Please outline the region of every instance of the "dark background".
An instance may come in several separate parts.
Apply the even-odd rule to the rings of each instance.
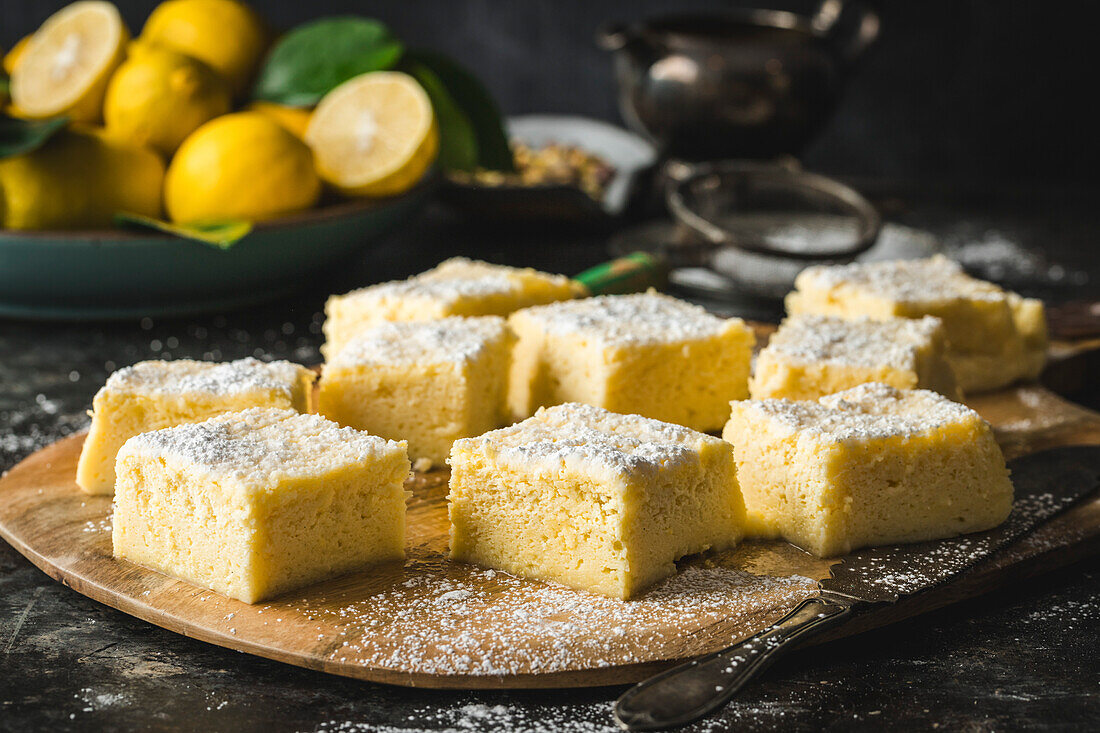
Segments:
[[[1096,28],[1086,2],[1057,3],[1011,0],[885,0],[876,3],[884,22],[879,44],[853,73],[848,93],[831,125],[806,154],[807,166],[830,172],[864,176],[959,182],[986,181],[998,185],[1021,183],[1092,183],[1100,146],[1096,142],[1097,72],[1100,68]],[[383,19],[410,45],[444,50],[473,68],[496,94],[507,113],[548,112],[575,113],[617,120],[609,56],[595,47],[592,37],[601,23],[681,10],[763,6],[806,11],[814,2],[746,2],[646,0],[422,0],[363,2],[346,0],[253,0],[252,4],[278,29],[325,14],[358,13]],[[4,0],[0,5],[0,42],[6,48],[64,4],[64,0]],[[155,2],[117,0],[132,31],[137,33]]]
[[[1047,257],[1027,269],[1045,274],[1050,293],[1021,281],[1006,284],[1053,302],[1100,295],[1100,258],[1096,258],[1096,73],[1100,66],[1095,25],[1081,10],[1090,4],[960,0],[888,0],[877,4],[884,20],[881,41],[852,76],[848,93],[829,127],[807,154],[808,167],[879,181],[860,185],[893,221],[929,231],[949,243],[974,238],[993,244],[1018,243]],[[0,541],[0,731],[52,730],[261,731],[292,730],[352,733],[371,731],[524,730],[613,731],[609,704],[622,689],[491,693],[408,690],[346,680],[203,644],[114,611],[56,583]],[[1100,716],[1100,563],[1094,559],[909,622],[800,653],[774,668],[719,715],[692,729],[699,733],[726,730],[1092,730]],[[0,321],[0,471],[61,436],[83,428],[93,392],[117,366],[148,358],[236,358],[250,354],[317,364],[322,303],[327,294],[425,269],[451,253],[572,273],[607,258],[602,235],[502,231],[434,204],[382,246],[366,248],[353,263],[310,284],[302,295],[253,309],[198,318],[88,325]],[[273,25],[285,28],[318,15],[355,12],[384,19],[411,45],[444,50],[477,71],[509,113],[561,112],[616,120],[610,59],[592,43],[600,24],[675,10],[718,9],[742,5],[714,0],[421,0],[361,2],[334,0],[253,0]],[[0,43],[6,48],[64,4],[66,0],[0,0]],[[117,0],[134,33],[155,3]],[[774,7],[805,10],[813,3],[776,1]]]

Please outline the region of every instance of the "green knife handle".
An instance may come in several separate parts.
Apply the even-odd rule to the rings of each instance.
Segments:
[[[698,720],[722,707],[751,679],[781,655],[802,641],[844,621],[858,600],[823,590],[820,596],[804,601],[788,614],[763,632],[741,643],[681,665],[635,685],[618,699],[615,705],[615,717],[620,726],[630,731],[651,731],[683,726]]]
[[[597,265],[575,276],[574,280],[581,283],[591,295],[622,294],[644,291],[651,287],[660,289],[667,283],[668,269],[663,259],[647,252],[635,252],[613,260]]]

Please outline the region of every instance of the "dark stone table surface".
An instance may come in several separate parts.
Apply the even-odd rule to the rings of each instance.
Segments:
[[[613,730],[609,706],[621,688],[528,692],[447,692],[389,687],[334,677],[230,651],[173,634],[92,601],[51,580],[0,541],[0,730],[388,731]],[[798,652],[776,666],[719,715],[696,726],[693,730],[1096,730],[1100,725],[1100,564],[1094,559],[997,593],[871,633]],[[142,359],[183,357],[229,359],[251,355],[319,362],[321,308],[326,294],[424,269],[448,254],[465,254],[570,273],[605,259],[604,236],[536,227],[499,228],[461,219],[435,205],[411,226],[338,272],[314,279],[299,297],[248,310],[185,319],[95,324],[63,324],[0,320],[0,471],[58,437],[85,428],[91,397],[112,370]],[[1019,289],[1057,301],[1100,296],[1096,192],[945,187],[941,184],[916,189],[875,183],[876,199],[892,219],[932,231],[948,243],[979,241],[985,247],[966,249],[972,266]],[[764,318],[775,309],[764,305],[746,314]]]

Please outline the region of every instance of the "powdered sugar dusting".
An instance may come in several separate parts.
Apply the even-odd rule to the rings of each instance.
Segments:
[[[779,577],[761,576],[726,567],[689,567],[636,600],[626,601],[573,590],[559,585],[528,582],[497,571],[472,570],[461,578],[426,563],[405,581],[385,591],[338,608],[302,609],[313,618],[345,629],[345,637],[333,645],[330,660],[414,673],[484,676],[557,672],[613,666],[653,660],[653,647],[691,648],[693,637],[708,626],[746,624],[778,608],[784,608],[816,593],[817,582],[802,576]]]
[[[552,286],[567,288],[570,281],[564,276],[541,273],[531,269],[522,269],[492,264],[460,257],[455,257],[445,261],[428,271],[401,281],[391,281],[353,291],[341,297],[362,303],[381,302],[402,298],[429,302],[449,306],[463,299],[511,295],[519,292],[523,288],[524,278],[537,278]]]
[[[167,459],[180,462],[192,469],[223,477],[232,477],[252,487],[263,487],[283,476],[314,476],[344,465],[369,462],[398,453],[405,454],[403,445],[347,427],[343,427],[318,415],[303,415],[294,411],[271,408],[253,408],[215,417],[203,422],[177,426],[141,434],[129,439],[119,453],[120,463],[126,456],[137,455],[145,459]]]
[[[328,364],[333,367],[344,367],[379,364],[384,365],[406,365],[444,363],[463,363],[475,360],[493,344],[498,344],[507,337],[507,327],[503,318],[495,316],[472,317],[454,317],[431,321],[399,322],[384,322],[352,338]]]
[[[105,388],[110,391],[129,392],[146,395],[180,395],[197,393],[224,396],[256,391],[279,391],[292,399],[295,386],[300,383],[306,373],[305,368],[287,361],[265,362],[250,357],[231,362],[217,363],[188,360],[142,362],[116,371],[108,379]]]
[[[966,274],[960,265],[942,256],[938,255],[927,259],[817,266],[805,269],[796,279],[797,290],[818,289],[823,290],[843,289],[903,303],[923,304],[933,301],[952,300],[961,298],[994,301],[1004,301],[1008,295],[996,285],[973,278]]]
[[[536,415],[518,424],[457,442],[453,455],[460,459],[469,452],[482,452],[532,471],[546,468],[555,473],[564,466],[588,473],[628,474],[639,471],[658,471],[661,467],[697,460],[700,445],[710,442],[721,445],[720,439],[679,426],[634,415],[621,415],[593,406],[576,403],[567,403],[549,408],[540,408]]]
[[[701,307],[667,296],[652,292],[628,295],[609,295],[555,303],[529,308],[520,312],[517,317],[533,323],[542,331],[559,336],[573,335],[595,340],[605,345],[626,345],[668,343],[711,338],[721,334],[727,327],[728,321],[713,315]]]
[[[899,369],[916,370],[919,351],[932,343],[937,333],[942,333],[943,325],[940,319],[928,316],[918,319],[905,319],[875,320],[867,318],[847,319],[831,316],[803,314],[787,318],[769,341],[764,350],[794,362],[807,363],[823,363],[872,367],[889,366]]]
[[[981,418],[974,410],[929,390],[900,390],[884,384],[869,383],[842,392],[822,397],[817,403],[780,399],[749,400],[732,403],[734,419],[739,419],[739,414],[754,412],[767,416],[795,432],[807,433],[842,442],[855,442],[894,436],[908,436],[938,430],[947,425],[963,422],[981,422]]]

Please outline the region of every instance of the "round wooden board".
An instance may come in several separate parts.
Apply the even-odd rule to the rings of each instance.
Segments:
[[[597,686],[634,682],[670,665],[720,648],[763,629],[817,589],[814,580],[826,577],[831,565],[782,542],[750,542],[731,552],[687,559],[678,575],[636,601],[623,602],[447,561],[446,472],[419,474],[410,479],[407,562],[378,567],[293,593],[268,604],[251,606],[111,557],[110,498],[83,495],[72,480],[84,436],[74,436],[34,453],[0,479],[0,535],[51,576],[94,599],[165,628],[218,645],[322,671],[374,681],[411,686],[463,689]],[[1026,560],[1042,557],[1048,568],[1097,549],[1100,532],[1100,499],[1094,499],[1044,526],[1013,549],[984,563],[950,586],[914,597],[916,602],[871,611],[840,634],[885,623],[986,590],[1019,575]],[[994,424],[1009,456],[1049,446],[1100,442],[1100,416],[1069,403],[1038,386],[1024,386],[972,401]]]

